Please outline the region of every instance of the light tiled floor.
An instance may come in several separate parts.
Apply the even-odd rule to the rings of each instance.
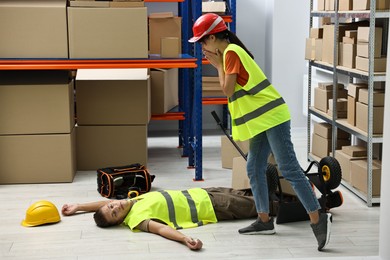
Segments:
[[[24,228],[20,224],[30,203],[43,199],[52,201],[59,209],[65,202],[87,202],[102,199],[96,190],[96,172],[78,172],[73,183],[54,184],[0,185],[0,201],[1,205],[0,224],[0,259],[181,259],[193,258],[202,259],[311,259],[316,258],[353,260],[351,259],[368,260],[377,259],[379,239],[379,207],[367,207],[364,202],[342,187],[339,188],[344,194],[344,206],[332,210],[334,223],[333,223],[331,240],[325,252],[317,252],[315,239],[308,222],[297,222],[276,226],[277,234],[270,236],[246,236],[238,234],[237,229],[247,225],[254,220],[228,221],[182,231],[203,241],[205,247],[199,252],[193,252],[180,244],[149,233],[134,233],[123,226],[105,229],[96,227],[90,214],[81,214],[71,217],[63,217],[60,223],[32,228]],[[178,141],[177,137],[149,137],[149,168],[151,173],[157,175],[152,189],[183,189],[193,187],[229,186],[231,182],[231,170],[222,169],[220,159],[220,136],[208,135],[203,138],[204,153],[203,162],[203,181],[193,182],[194,169],[187,169],[187,158],[182,158],[177,147]],[[293,131],[293,139],[297,154],[303,167],[307,165],[306,154],[306,140],[304,131]]]

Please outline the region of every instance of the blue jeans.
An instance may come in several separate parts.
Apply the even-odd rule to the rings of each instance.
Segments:
[[[290,182],[299,199],[309,214],[321,208],[319,203],[309,182],[302,170],[297,159],[291,139],[290,128],[290,120],[259,134],[250,140],[250,144],[247,165],[247,171],[255,202],[256,208],[258,213],[269,213],[269,200],[266,173],[268,158],[271,152],[273,153],[278,167],[284,178]]]

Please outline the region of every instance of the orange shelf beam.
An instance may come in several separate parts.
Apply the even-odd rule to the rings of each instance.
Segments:
[[[205,105],[223,105],[228,104],[228,101],[226,97],[213,98],[209,97],[211,98],[204,97],[203,99],[202,97],[202,104]]]
[[[78,60],[74,59],[54,60],[49,59],[45,60],[44,59],[36,60],[17,60],[19,59],[11,60],[0,60],[0,70],[61,70],[84,69],[120,68],[195,68],[197,67],[195,58],[184,58],[180,59],[128,59],[108,60],[103,59],[90,60],[84,59]]]
[[[154,120],[185,120],[185,113],[183,112],[167,112],[169,113],[161,114],[156,114],[151,116],[151,119]]]

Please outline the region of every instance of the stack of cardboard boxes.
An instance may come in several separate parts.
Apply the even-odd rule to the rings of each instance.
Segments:
[[[73,81],[69,79],[68,71],[0,71],[0,78],[0,183],[35,183],[72,182],[76,171],[75,151],[74,90]]]
[[[320,158],[329,156],[332,150],[332,125],[328,123],[323,122],[319,123],[314,121],[314,130],[312,136],[312,154]],[[351,141],[350,140],[350,134],[340,129],[337,129],[337,145],[336,149],[340,149],[343,146],[350,145]]]
[[[356,69],[364,71],[368,71],[369,67],[369,27],[358,27],[357,34],[356,65]],[[374,55],[373,60],[374,58],[374,72],[386,72],[386,57],[381,57],[382,45],[382,28],[376,26],[375,30]]]
[[[370,8],[370,0],[339,0],[338,3],[338,10],[341,11],[348,11],[352,10],[357,11],[369,10]],[[317,10],[320,11],[334,11],[335,9],[335,0],[318,0],[317,3]],[[376,9],[379,10],[384,10],[389,9],[390,1],[388,0],[377,0],[376,3]]]
[[[314,90],[314,107],[319,110],[325,113],[328,113],[328,110],[332,110],[333,104],[331,100],[333,96],[333,83],[331,82],[320,82],[316,88]],[[345,89],[343,84],[339,83],[337,86],[338,88],[337,92],[337,96],[340,102],[344,102],[343,100],[347,98],[347,90]],[[331,104],[332,106],[328,106]]]
[[[355,63],[356,59],[356,54],[357,34],[357,30],[346,30],[345,32],[345,36],[343,36],[342,41],[340,45],[340,55],[339,59],[340,65],[352,69],[356,67]]]
[[[151,13],[149,16],[149,50],[150,54],[160,54],[164,58],[176,58],[180,56],[181,52],[181,43],[182,39],[181,32],[181,28],[182,18],[174,15],[170,12],[164,12],[162,13]]]
[[[76,77],[77,123],[77,170],[95,170],[102,167],[126,165],[136,163],[147,165],[147,128],[150,118],[150,80],[146,69],[95,69],[91,70],[79,70]]]
[[[373,103],[371,104],[373,107],[373,119],[372,117],[373,134],[383,134],[384,105],[384,92],[380,90],[373,90]],[[359,89],[358,101],[356,104],[356,127],[367,133],[368,129],[368,100],[369,96],[368,93],[368,89],[364,88]]]
[[[322,61],[322,56],[323,32],[323,28],[311,28],[310,31],[310,37],[306,39],[305,59],[310,60]]]
[[[368,50],[369,30],[368,23],[363,21],[357,22],[352,22],[348,21],[339,25],[339,37],[336,41],[339,45],[339,59],[336,63],[347,68],[356,68],[363,71],[368,71]],[[306,46],[305,59],[310,60],[322,61],[333,65],[334,51],[334,24],[328,21],[322,24],[322,28],[311,28],[310,34],[310,38],[306,39]],[[376,28],[375,33],[375,59],[374,72],[384,72],[386,67],[386,57],[381,56],[382,35],[382,28]],[[370,6],[370,0],[338,0],[338,8],[339,12],[355,10],[356,11],[369,10]],[[335,0],[319,0],[317,10],[320,11],[334,11],[335,7]],[[390,0],[376,0],[377,10],[386,10],[390,9]],[[323,29],[322,44],[320,39],[316,39],[311,36],[313,31]]]
[[[348,86],[348,100],[347,117],[347,121],[350,125],[355,126],[356,124],[356,104],[359,99],[359,89],[363,88],[368,89],[368,85],[365,83],[350,83]]]

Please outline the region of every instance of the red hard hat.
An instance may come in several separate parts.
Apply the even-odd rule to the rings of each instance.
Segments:
[[[196,42],[206,35],[214,34],[228,29],[225,23],[222,18],[218,15],[213,13],[208,13],[199,17],[195,22],[192,29],[193,31],[194,36],[187,41],[192,42]]]

